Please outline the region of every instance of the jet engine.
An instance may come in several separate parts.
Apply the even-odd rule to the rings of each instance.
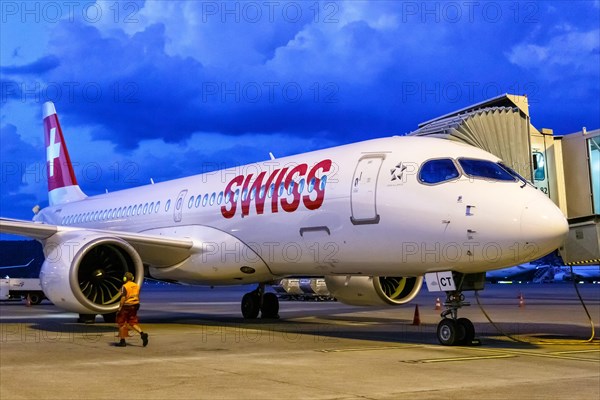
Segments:
[[[340,302],[351,305],[364,306],[370,306],[399,305],[407,303],[413,299],[418,293],[422,287],[423,281],[423,277],[377,277],[355,276],[325,276],[326,284],[332,295]]]
[[[56,305],[66,310],[82,314],[105,314],[114,312],[118,310],[123,277],[126,272],[133,273],[138,284],[142,283],[144,276],[144,268],[140,257],[133,247],[122,239],[93,232],[77,231],[58,233],[47,239],[44,247],[45,251],[45,260],[41,268],[40,277],[42,288],[47,298]]]

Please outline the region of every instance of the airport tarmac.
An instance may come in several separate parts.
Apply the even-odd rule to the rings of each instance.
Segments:
[[[412,304],[391,308],[367,308],[351,307],[335,302],[281,302],[280,319],[245,322],[241,317],[239,301],[248,288],[205,288],[164,285],[145,285],[142,294],[141,325],[150,335],[149,345],[143,348],[139,336],[130,338],[126,348],[114,347],[116,326],[99,321],[93,325],[76,324],[74,317],[45,302],[38,306],[27,307],[21,302],[1,303],[0,308],[0,399],[280,399],[600,399],[600,341],[585,342],[591,335],[592,328],[571,284],[489,285],[479,295],[483,307],[500,329],[519,340],[536,343],[517,342],[501,335],[482,313],[472,292],[465,293],[472,305],[461,310],[459,316],[471,318],[482,345],[469,347],[447,347],[438,345],[435,332],[440,312],[434,309],[437,295],[423,290]],[[600,332],[600,285],[578,285],[595,324],[596,332]],[[421,325],[412,326],[415,304],[419,305]],[[523,295],[523,305],[519,307],[519,294]]]

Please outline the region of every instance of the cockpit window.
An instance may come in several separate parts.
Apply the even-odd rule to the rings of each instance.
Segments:
[[[424,183],[433,184],[439,183],[451,180],[459,177],[460,174],[454,163],[451,159],[436,159],[434,160],[429,160],[422,165],[419,174],[419,180]]]
[[[514,170],[503,163],[499,161],[498,165],[507,171],[512,175],[518,180],[522,181],[524,184],[528,184],[532,186],[531,182],[528,181],[522,176]]]
[[[458,160],[460,165],[465,173],[467,175],[472,177],[489,179],[503,181],[516,181],[515,177],[506,170],[502,168],[496,163],[488,160],[470,159],[463,158]]]

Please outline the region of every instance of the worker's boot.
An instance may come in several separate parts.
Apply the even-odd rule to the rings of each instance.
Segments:
[[[120,339],[120,341],[114,346],[119,347],[126,347],[127,344],[126,343],[125,339]]]

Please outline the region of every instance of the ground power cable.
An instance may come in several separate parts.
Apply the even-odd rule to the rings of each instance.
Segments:
[[[530,341],[517,338],[506,332],[502,328],[492,321],[492,319],[484,309],[480,301],[478,291],[475,291],[475,295],[478,306],[491,325],[502,335],[516,342],[529,344],[552,345],[581,344],[598,344],[600,341],[595,340],[595,329],[593,320],[577,286],[576,280],[573,278],[573,284],[578,298],[588,318],[591,328],[591,335],[589,339],[573,340],[544,340]],[[572,265],[571,268],[571,276],[574,277]]]

